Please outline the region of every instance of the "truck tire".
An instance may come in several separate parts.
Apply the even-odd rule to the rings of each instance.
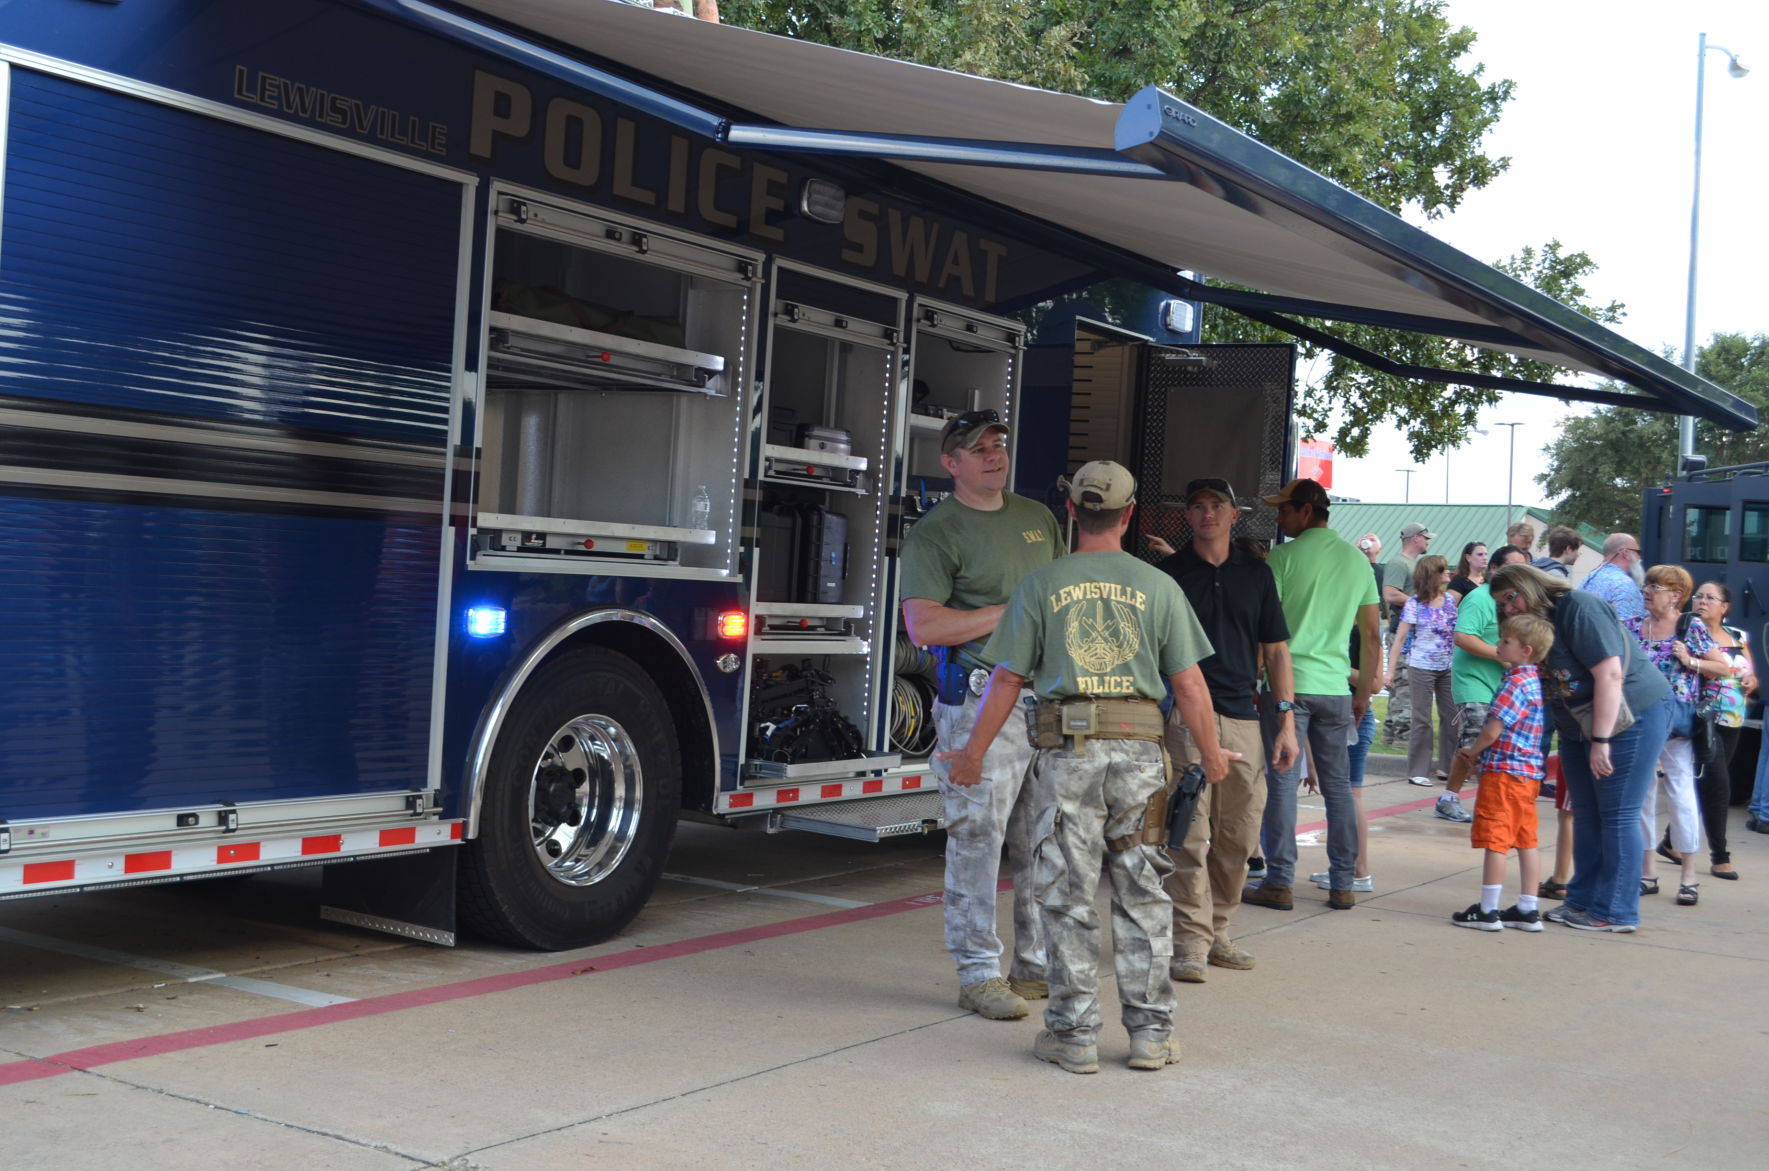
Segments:
[[[477,836],[466,844],[460,878],[460,914],[470,930],[502,943],[544,950],[567,949],[600,942],[626,926],[642,908],[658,883],[673,836],[680,799],[681,760],[668,706],[654,681],[631,658],[606,648],[585,647],[549,660],[525,683],[499,733],[488,768]]]

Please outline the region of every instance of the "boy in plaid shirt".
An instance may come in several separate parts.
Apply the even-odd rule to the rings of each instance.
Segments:
[[[1484,851],[1480,902],[1450,916],[1455,925],[1493,932],[1509,927],[1532,932],[1543,930],[1536,896],[1540,878],[1535,802],[1545,775],[1542,739],[1545,706],[1536,664],[1544,660],[1554,639],[1548,620],[1525,612],[1503,621],[1495,655],[1507,670],[1478,738],[1458,754],[1465,766],[1473,769],[1478,758],[1479,786],[1471,831],[1471,845]],[[1516,905],[1499,910],[1506,855],[1513,848],[1518,853],[1521,889]]]

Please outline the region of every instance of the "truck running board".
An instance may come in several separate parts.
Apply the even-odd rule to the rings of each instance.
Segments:
[[[876,842],[888,837],[927,833],[944,828],[946,824],[941,796],[936,788],[881,798],[807,806],[792,812],[770,812],[768,826],[770,832],[789,829],[820,833],[861,841]]]

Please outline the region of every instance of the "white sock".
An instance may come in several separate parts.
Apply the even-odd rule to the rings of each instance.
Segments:
[[[1483,885],[1481,889],[1481,910],[1487,912],[1492,912],[1498,909],[1502,891],[1502,884],[1496,885]]]
[[[1517,904],[1518,908],[1521,912],[1526,913],[1536,910],[1538,905],[1538,899],[1536,895],[1530,894],[1520,894]]]

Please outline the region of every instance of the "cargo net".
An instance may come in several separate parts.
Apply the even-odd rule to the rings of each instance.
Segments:
[[[915,646],[905,633],[899,632],[895,640],[889,741],[895,750],[909,755],[926,756],[933,751],[935,744],[933,709],[937,688],[936,680],[937,658],[929,649]]]
[[[1197,477],[1223,477],[1232,484],[1244,513],[1232,536],[1248,550],[1262,556],[1277,535],[1275,513],[1258,499],[1276,493],[1286,480],[1286,459],[1295,352],[1291,345],[1227,344],[1184,347],[1151,347],[1141,430],[1133,452],[1144,535],[1158,536],[1177,549],[1189,543],[1192,534],[1184,516],[1186,484]],[[1150,560],[1160,559],[1143,541],[1137,551]]]
[[[839,711],[829,689],[834,685],[833,677],[806,660],[797,665],[787,664],[757,674],[752,685],[750,742],[753,758],[783,764],[856,759],[864,755],[863,741],[856,726]]]

